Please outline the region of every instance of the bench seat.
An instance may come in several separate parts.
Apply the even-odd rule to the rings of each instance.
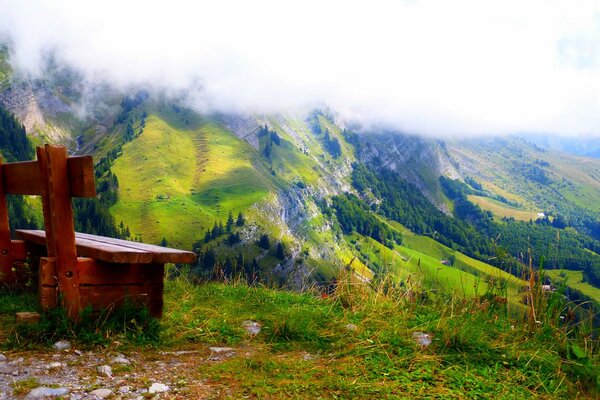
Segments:
[[[77,255],[81,257],[87,257],[113,264],[154,264],[177,263],[194,263],[196,255],[192,252],[118,239],[104,237],[88,234],[75,232],[75,235]],[[34,243],[41,246],[46,246],[46,232],[42,230],[16,230],[17,236],[24,241]]]

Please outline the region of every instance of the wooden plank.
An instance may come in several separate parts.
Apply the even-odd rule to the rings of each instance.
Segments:
[[[56,286],[58,285],[56,265],[55,259],[47,257],[40,258],[39,271],[39,286]]]
[[[14,282],[15,278],[12,266],[10,229],[9,226],[7,202],[3,184],[4,180],[0,175],[0,282],[5,283],[9,283]],[[1,160],[0,162],[0,168],[2,167]]]
[[[47,310],[58,307],[58,293],[57,286],[40,286],[39,291],[39,298],[41,307],[43,310]]]
[[[69,173],[70,195],[73,197],[82,197],[91,198],[96,197],[95,178],[93,159],[91,156],[82,156],[78,157],[71,157],[67,159]]]
[[[137,264],[124,264],[118,269],[113,268],[106,263],[90,258],[78,257],[79,285],[143,285],[147,282],[148,270],[147,265]],[[57,275],[55,258],[42,258],[40,263],[39,276],[39,281],[42,286],[57,286]]]
[[[39,162],[45,223],[47,235],[47,244],[48,256],[56,258],[56,265],[59,290],[68,315],[72,319],[77,319],[81,310],[77,261],[77,255],[75,241],[73,214],[69,184],[69,173],[66,148],[62,146],[55,146],[46,144],[44,148],[38,147],[37,152]]]
[[[147,265],[139,264],[123,264],[116,268],[106,263],[89,258],[79,258],[79,265],[78,263],[80,281],[80,285],[144,285]]]
[[[27,161],[25,162],[19,162],[4,164],[1,169],[5,193],[23,195],[41,195],[41,182],[38,161]]]
[[[38,160],[5,164],[1,166],[1,174],[4,189],[7,194],[28,195],[42,195],[42,185]],[[93,160],[91,156],[81,156],[67,158],[67,163],[69,179],[69,192],[71,197],[96,197]]]
[[[134,264],[125,266],[123,270],[117,270],[109,268],[101,262],[88,258],[78,258],[78,264],[80,283],[79,287],[81,306],[85,307],[91,305],[94,310],[101,310],[121,306],[127,299],[135,304],[148,307],[151,315],[158,317],[162,316],[163,305],[164,265],[153,265],[152,269],[145,265]],[[40,258],[40,302],[44,310],[56,306],[58,284],[56,274],[56,262],[54,258]]]
[[[10,251],[13,261],[17,260],[22,261],[27,259],[27,251],[26,244],[24,241],[20,240],[12,240],[11,243],[10,247]]]
[[[148,252],[126,247],[113,245],[106,243],[99,242],[82,238],[76,238],[76,247],[77,255],[81,257],[87,257],[92,258],[109,263],[138,264],[148,264],[152,263],[152,254]],[[25,241],[34,243],[40,245],[45,245],[47,236],[46,232],[41,230],[16,230],[17,236]],[[107,264],[108,267],[114,268],[116,266]]]
[[[138,250],[148,252],[152,254],[152,263],[157,263],[161,264],[168,263],[193,263],[196,259],[196,254],[192,252],[153,245],[130,241],[105,237],[82,233],[76,233],[76,239],[86,239],[94,241]]]
[[[126,301],[140,306],[148,304],[149,297],[145,287],[142,285],[129,285],[107,286],[86,286],[80,286],[81,302],[83,307],[91,306],[96,311],[113,309],[122,306]]]

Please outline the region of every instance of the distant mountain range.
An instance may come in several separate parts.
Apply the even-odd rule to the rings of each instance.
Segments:
[[[522,135],[523,138],[535,144],[544,148],[573,154],[581,156],[600,158],[600,138],[588,137],[563,137],[543,135]]]

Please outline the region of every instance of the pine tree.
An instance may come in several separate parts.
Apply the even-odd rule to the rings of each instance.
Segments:
[[[270,242],[269,238],[267,234],[263,234],[260,238],[258,244],[258,246],[266,250],[269,250],[270,248]]]
[[[272,146],[270,141],[268,141],[264,148],[263,153],[265,157],[266,158],[270,160],[271,159],[272,151]]]
[[[215,239],[216,238],[220,235],[219,231],[219,227],[216,221],[215,220],[213,227],[211,231],[211,239]]]
[[[276,257],[282,260],[285,258],[284,246],[283,246],[282,242],[278,242],[276,248]]]
[[[244,225],[245,223],[245,219],[241,211],[238,214],[236,221],[236,226],[240,227]]]
[[[229,233],[231,232],[232,227],[234,224],[233,216],[231,210],[228,215],[228,218],[226,224],[226,232]]]

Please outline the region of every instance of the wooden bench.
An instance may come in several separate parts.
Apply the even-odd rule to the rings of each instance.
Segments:
[[[71,197],[96,197],[93,161],[90,156],[78,157],[68,157],[65,147],[48,145],[37,148],[37,161],[0,164],[0,283],[16,283],[20,278],[20,271],[27,257],[36,261],[39,256],[39,282],[40,304],[44,310],[61,305],[65,307],[70,318],[76,319],[84,308],[92,307],[95,311],[118,306],[128,301],[148,307],[152,315],[161,317],[163,307],[164,263],[191,263],[195,261],[195,254],[191,252],[75,232]],[[16,230],[20,240],[11,240],[8,222],[6,194],[27,195],[41,195],[43,208],[45,230]]]

